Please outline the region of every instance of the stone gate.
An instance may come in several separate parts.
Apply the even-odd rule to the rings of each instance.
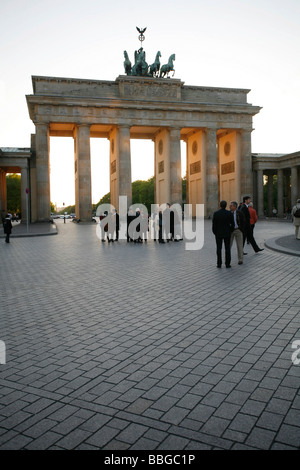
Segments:
[[[33,94],[26,96],[30,117],[35,125],[35,161],[32,160],[30,171],[31,199],[31,221],[47,221],[50,216],[50,173],[49,168],[50,136],[74,137],[74,154],[76,217],[85,220],[91,219],[92,196],[91,183],[90,137],[108,138],[110,142],[110,183],[111,203],[118,209],[118,196],[127,196],[128,205],[132,204],[130,139],[153,139],[155,152],[155,203],[182,203],[181,166],[181,140],[186,141],[187,155],[187,203],[194,205],[204,203],[206,216],[211,216],[218,206],[218,201],[222,199],[239,201],[243,195],[253,193],[251,144],[252,118],[261,108],[247,103],[247,95],[250,90],[245,89],[187,86],[179,79],[120,76],[114,81],[107,81],[37,76],[32,76]]]

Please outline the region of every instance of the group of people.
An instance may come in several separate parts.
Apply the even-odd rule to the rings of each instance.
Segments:
[[[166,204],[166,209],[155,212],[149,218],[147,212],[145,213],[141,211],[138,207],[136,211],[130,210],[127,215],[127,225],[126,230],[127,242],[140,243],[147,242],[150,233],[151,239],[160,243],[172,241],[178,242],[182,240],[181,228],[179,216],[177,211],[170,208],[170,204]],[[119,240],[120,223],[118,211],[115,209],[109,213],[106,211],[99,216],[100,221],[101,237],[102,242],[108,241],[109,243]]]
[[[243,264],[244,248],[245,242],[249,243],[256,253],[264,250],[257,245],[254,236],[254,227],[257,220],[257,215],[252,205],[250,196],[245,196],[242,203],[240,205],[235,201],[230,201],[230,210],[226,209],[228,203],[224,200],[220,202],[220,208],[213,214],[212,225],[212,230],[216,238],[217,256],[217,267],[221,269],[222,263],[222,246],[224,241],[225,249],[225,264],[226,268],[231,268],[231,249],[234,239],[236,242],[239,265]]]

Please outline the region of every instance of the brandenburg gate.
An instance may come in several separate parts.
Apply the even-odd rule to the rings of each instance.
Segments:
[[[90,137],[108,138],[110,142],[110,185],[111,203],[118,209],[118,196],[127,196],[128,206],[132,203],[131,184],[131,166],[130,139],[153,139],[154,146],[155,203],[182,203],[181,162],[181,140],[186,141],[187,157],[187,203],[194,204],[204,204],[206,216],[211,216],[218,206],[219,199],[240,201],[243,195],[253,193],[251,142],[252,118],[261,109],[246,102],[249,90],[243,89],[188,86],[178,79],[153,76],[120,75],[115,81],[107,81],[37,76],[32,76],[33,94],[26,96],[30,117],[35,125],[35,158],[30,169],[31,193],[31,221],[45,221],[50,219],[50,182],[49,159],[51,136],[74,137],[75,185],[76,217],[82,220],[90,220],[92,215]]]

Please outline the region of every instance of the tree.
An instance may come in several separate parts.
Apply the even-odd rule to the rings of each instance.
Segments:
[[[14,213],[20,213],[21,211],[21,174],[17,174],[13,173],[15,174],[7,174],[6,176],[7,194],[7,208],[9,212]]]
[[[132,204],[142,204],[146,206],[149,213],[151,213],[151,204],[155,204],[154,176],[145,181],[141,180],[137,180],[132,183]],[[93,211],[96,211],[97,207],[102,204],[106,203],[110,204],[110,193],[108,193],[104,196],[103,196],[97,204],[93,205]],[[182,180],[182,197],[184,203],[186,199],[186,175]]]

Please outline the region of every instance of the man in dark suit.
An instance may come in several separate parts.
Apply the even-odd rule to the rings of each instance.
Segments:
[[[257,253],[264,250],[258,246],[254,238],[253,233],[250,222],[250,213],[248,207],[248,206],[251,201],[251,200],[250,196],[247,196],[243,197],[243,204],[241,208],[241,210],[245,217],[245,228],[244,232],[243,245],[245,244],[245,240],[247,239],[253,248],[256,253]]]
[[[221,269],[222,261],[222,245],[224,240],[225,250],[225,262],[226,268],[230,268],[231,256],[231,251],[230,244],[231,234],[233,230],[234,226],[234,222],[233,215],[230,211],[226,210],[227,202],[223,200],[220,203],[220,209],[213,214],[212,225],[212,230],[214,234],[216,239],[217,253],[217,267]]]

